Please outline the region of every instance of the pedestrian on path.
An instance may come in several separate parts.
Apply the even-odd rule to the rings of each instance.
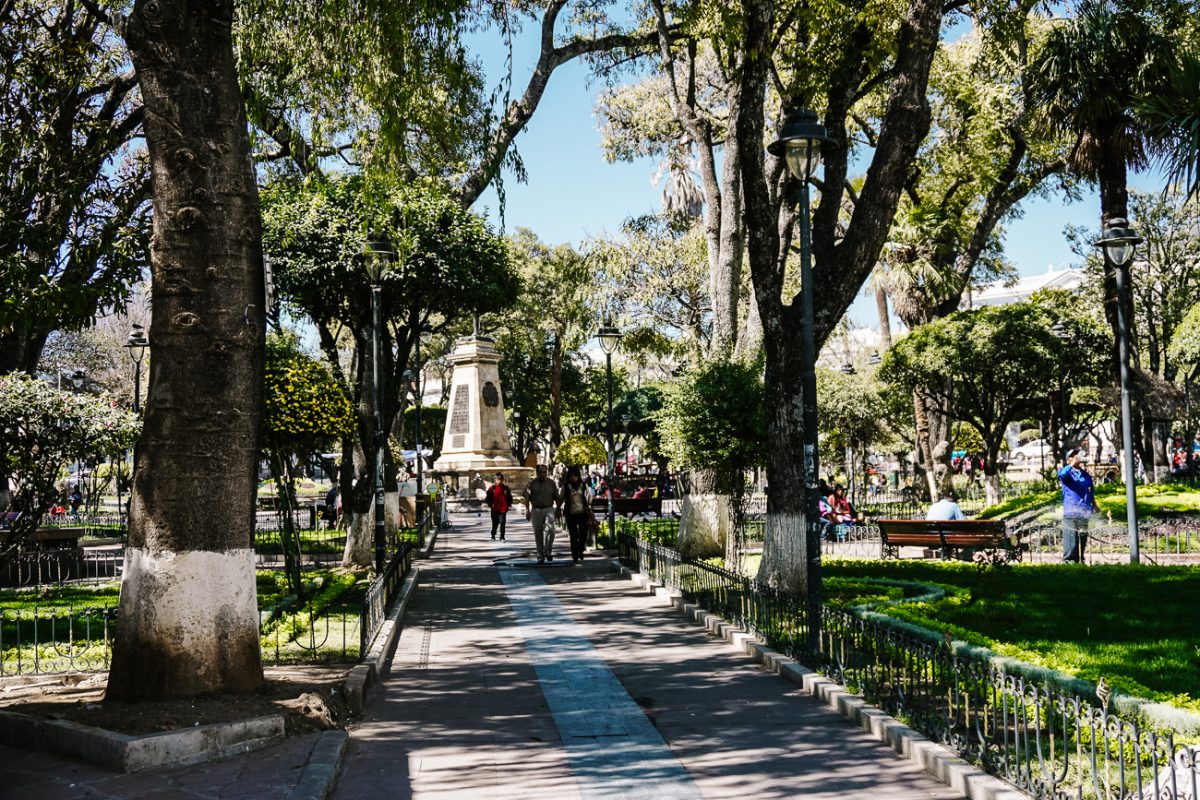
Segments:
[[[496,473],[494,484],[486,491],[485,502],[491,509],[491,539],[496,540],[498,531],[500,541],[505,541],[506,523],[506,513],[512,507],[514,500],[510,489],[504,482],[502,473]]]
[[[558,489],[553,480],[548,477],[547,467],[543,464],[539,464],[536,469],[536,476],[525,489],[524,496],[529,502],[529,514],[533,527],[537,552],[537,560],[539,564],[553,560],[553,543],[555,535],[555,517],[558,512]]]
[[[1062,487],[1063,509],[1063,562],[1083,563],[1090,517],[1098,512],[1094,497],[1093,479],[1082,464],[1081,452],[1077,447],[1067,452],[1067,464],[1059,470],[1058,477]]]
[[[588,533],[588,526],[592,516],[592,503],[593,495],[589,488],[583,481],[579,468],[573,465],[568,471],[559,498],[559,502],[565,517],[570,540],[572,561],[582,561]]]

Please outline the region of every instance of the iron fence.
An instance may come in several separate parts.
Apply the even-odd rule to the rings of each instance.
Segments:
[[[1144,563],[1165,565],[1200,564],[1200,518],[1180,517],[1172,519],[1157,519],[1142,521],[1139,525],[1138,535],[1140,559]],[[1083,560],[1088,564],[1128,563],[1130,553],[1128,528],[1125,524],[1102,521],[1089,526]],[[1014,528],[1031,560],[1037,562],[1057,562],[1062,560],[1062,523],[1055,521],[1025,523]]]
[[[621,562],[676,590],[689,600],[762,638],[774,648],[823,673],[977,765],[1038,798],[1114,800],[1196,800],[1200,783],[1200,749],[1110,712],[1107,691],[1101,685],[1095,698],[1072,696],[1038,686],[954,647],[932,634],[925,638],[850,611],[826,606],[820,607],[816,636],[810,637],[812,615],[803,597],[774,589],[732,572],[680,557],[675,551],[622,534],[618,545]]]
[[[365,655],[369,645],[379,630],[398,595],[401,587],[410,570],[415,546],[407,542],[402,542],[383,570],[372,582],[363,600],[360,612],[360,653]]]

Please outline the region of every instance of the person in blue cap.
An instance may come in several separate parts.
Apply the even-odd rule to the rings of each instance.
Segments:
[[[1095,502],[1093,479],[1082,464],[1081,452],[1077,447],[1068,451],[1065,464],[1057,474],[1062,488],[1063,506],[1063,561],[1079,563],[1083,562],[1088,533],[1090,516],[1099,512]]]

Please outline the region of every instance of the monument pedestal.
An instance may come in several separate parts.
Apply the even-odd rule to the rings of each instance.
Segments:
[[[441,453],[433,466],[433,473],[457,491],[478,472],[489,486],[495,473],[502,472],[515,495],[523,490],[532,476],[534,470],[519,465],[511,453],[498,372],[498,364],[501,358],[491,339],[483,336],[460,337],[449,360],[453,366],[450,400]]]

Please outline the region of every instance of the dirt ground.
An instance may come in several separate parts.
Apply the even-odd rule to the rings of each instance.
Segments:
[[[260,691],[247,695],[209,695],[180,700],[127,703],[103,700],[107,673],[74,673],[0,679],[0,709],[54,719],[62,719],[131,735],[138,735],[283,713],[286,717],[289,734],[344,727],[347,720],[347,710],[339,691],[334,691],[350,668],[346,666],[300,666],[266,667],[264,685]]]

